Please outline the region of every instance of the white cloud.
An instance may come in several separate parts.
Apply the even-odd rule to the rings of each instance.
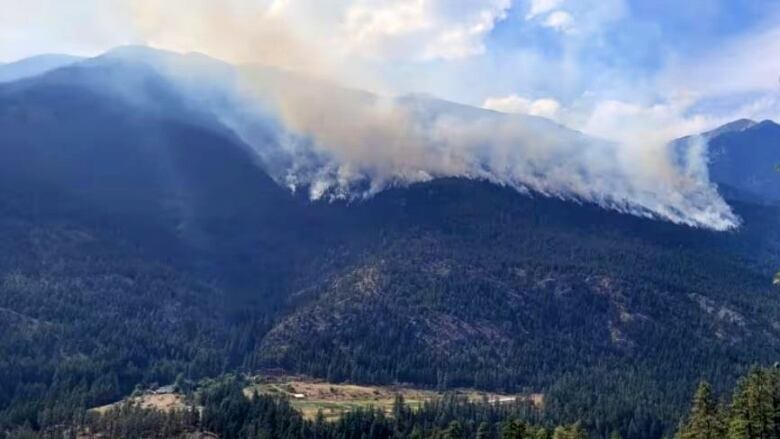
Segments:
[[[574,21],[573,16],[569,13],[565,11],[561,10],[557,10],[548,15],[546,19],[544,20],[543,25],[550,28],[554,29],[560,32],[567,32],[573,29]]]
[[[271,65],[331,79],[352,86],[390,93],[395,92],[383,75],[397,63],[418,63],[427,61],[460,60],[485,52],[484,40],[498,21],[502,20],[511,6],[511,0],[402,0],[391,2],[380,0],[333,0],[326,2],[313,2],[308,0],[170,0],[126,0],[134,6],[133,22],[149,44],[178,51],[198,51],[233,62]]]
[[[552,119],[556,119],[561,108],[560,104],[557,100],[550,98],[545,98],[533,100],[522,97],[514,94],[503,97],[491,97],[486,99],[483,104],[483,108],[501,112],[519,114],[525,114],[544,117]]]
[[[565,2],[565,0],[531,0],[529,10],[524,19],[535,22],[539,26],[550,28],[570,36],[590,37],[603,31],[609,25],[627,17],[628,11],[627,0],[579,0],[575,2]]]
[[[178,51],[199,51],[234,62],[257,62],[308,71],[315,65],[317,70],[338,69],[343,63],[397,61],[457,60],[485,52],[484,39],[512,7],[512,0],[334,0],[324,2],[305,0],[97,0],[80,0],[69,2],[58,0],[0,0],[0,60],[11,60],[43,52],[59,51],[82,54],[96,54],[118,45],[143,43]]]
[[[585,109],[576,127],[588,133],[624,142],[653,142],[657,144],[679,137],[703,132],[740,118],[750,118],[756,120],[780,118],[780,58],[769,54],[780,53],[780,30],[777,19],[780,15],[770,15],[769,26],[761,27],[702,53],[684,57],[673,57],[666,66],[645,84],[626,78],[622,79],[629,88],[617,98],[594,100]]]
[[[435,59],[458,59],[485,52],[483,39],[506,14],[511,5],[511,0],[454,1],[434,0],[405,0],[393,2],[374,0],[361,0],[349,5],[345,11],[343,26],[343,40],[346,46],[358,53],[378,58],[424,60]]]
[[[780,27],[775,20],[774,25],[765,29],[752,32],[727,44],[714,47],[707,53],[694,58],[681,58],[672,61],[667,71],[663,73],[661,80],[664,87],[682,88],[703,95],[723,94],[756,91],[777,91],[780,87],[780,55]]]
[[[712,127],[712,124],[718,122],[700,115],[685,115],[691,102],[683,97],[663,103],[644,105],[633,102],[607,99],[596,103],[594,107],[590,109],[588,117],[583,125],[578,128],[589,134],[627,144],[644,144],[656,146],[678,137],[702,132]]]
[[[526,16],[526,20],[530,20],[538,16],[552,11],[558,8],[562,4],[564,0],[531,0],[529,8],[529,11]]]
[[[777,100],[764,98],[717,117],[689,111],[697,101],[691,94],[672,95],[653,103],[642,103],[640,97],[617,99],[587,93],[578,100],[565,106],[554,98],[530,99],[514,94],[508,96],[487,98],[482,105],[483,108],[506,113],[534,115],[548,118],[592,136],[635,147],[658,151],[670,140],[689,135],[703,132],[741,117],[752,117],[757,114],[768,113],[768,107],[780,103],[780,95]]]

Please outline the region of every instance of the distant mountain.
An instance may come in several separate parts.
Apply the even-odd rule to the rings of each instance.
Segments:
[[[29,77],[39,75],[44,73],[76,62],[84,58],[69,55],[59,54],[45,54],[23,59],[15,62],[10,63],[0,64],[0,82],[10,82]]]
[[[262,258],[265,271],[284,271],[285,256],[266,255],[264,248],[289,244],[275,242],[288,234],[299,234],[302,241],[308,237],[292,226],[298,221],[307,222],[306,211],[299,211],[301,202],[277,184],[262,171],[252,150],[206,112],[195,109],[171,82],[148,64],[112,54],[61,68],[37,77],[0,86],[0,129],[4,134],[0,146],[0,190],[28,208],[33,201],[40,215],[60,215],[91,224],[119,221],[123,235],[142,240],[147,248],[171,258],[183,257],[181,266],[195,267],[216,278],[237,282],[257,275],[257,258]],[[205,262],[198,258],[203,252],[235,259],[231,245],[254,243],[240,251],[243,264],[221,262],[212,258]]]
[[[0,86],[0,265],[0,318],[0,390],[0,427],[55,425],[89,406],[112,402],[138,385],[279,367],[337,381],[386,383],[407,382],[444,388],[463,386],[544,393],[547,419],[580,420],[602,436],[617,428],[631,438],[657,438],[674,428],[695,384],[703,375],[727,387],[748,365],[780,357],[780,297],[771,287],[770,274],[780,253],[779,207],[735,200],[732,205],[745,223],[740,229],[721,233],[623,214],[581,200],[568,201],[469,178],[433,178],[413,184],[392,186],[367,199],[312,201],[304,191],[290,192],[261,151],[284,151],[284,137],[273,120],[247,121],[225,118],[224,114],[241,117],[242,103],[224,94],[220,84],[231,81],[234,68],[196,55],[181,56],[132,47]],[[479,110],[412,95],[403,102],[427,115],[440,105],[465,118]],[[187,78],[165,73],[168,61],[193,67]],[[299,79],[263,69],[275,83],[303,86]],[[735,146],[759,126],[723,133]],[[342,89],[357,101],[375,97]],[[534,119],[539,126],[557,129],[552,122]]]
[[[759,124],[753,120],[747,119],[740,119],[735,121],[725,124],[713,130],[704,133],[703,136],[708,139],[712,139],[724,134],[731,133],[736,133],[745,131],[754,127]]]
[[[709,180],[718,186],[718,190],[726,199],[746,201],[752,203],[776,203],[780,201],[780,185],[778,185],[776,168],[780,161],[780,125],[770,120],[759,122],[747,119],[740,119],[703,133],[684,137],[673,141],[672,148],[678,164],[682,167],[689,166],[687,153],[701,143],[706,157]]]
[[[769,202],[780,202],[780,183],[777,179],[776,167],[780,162],[780,124],[767,120],[762,122],[740,121],[727,125],[707,134],[709,141],[709,163],[710,177],[714,181],[740,190]]]

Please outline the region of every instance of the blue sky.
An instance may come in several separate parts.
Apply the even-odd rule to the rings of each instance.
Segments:
[[[25,0],[0,0],[0,62],[45,52],[61,52],[93,56],[116,45],[143,43],[179,51],[197,51],[234,62],[268,64],[324,77],[352,86],[387,94],[419,92],[501,111],[542,115],[593,134],[615,138],[644,135],[671,136],[708,128],[735,117],[776,118],[780,113],[780,0],[223,0]]]
[[[485,53],[465,60],[441,62],[440,69],[431,68],[430,63],[403,67],[423,76],[431,75],[439,81],[437,75],[441,69],[448,76],[451,70],[460,73],[458,80],[463,79],[467,72],[477,72],[487,84],[460,91],[467,100],[479,99],[467,93],[479,94],[483,89],[500,88],[535,96],[550,95],[571,100],[589,89],[601,89],[608,94],[611,85],[617,95],[622,85],[614,81],[635,83],[650,80],[665,69],[671,59],[695,59],[737,39],[750,36],[769,27],[780,26],[780,2],[749,0],[691,0],[687,1],[657,0],[606,1],[570,0],[561,2],[552,11],[527,19],[531,2],[515,1],[505,19],[496,22],[494,29],[485,38]],[[571,30],[567,32],[544,25],[546,18],[557,10],[564,11],[572,17]],[[601,10],[594,11],[592,5],[601,4]]]

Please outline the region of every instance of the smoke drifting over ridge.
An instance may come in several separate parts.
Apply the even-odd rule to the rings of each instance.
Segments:
[[[481,179],[526,192],[530,191],[566,199],[594,202],[608,209],[699,227],[725,231],[738,225],[739,221],[708,179],[705,139],[694,137],[689,141],[682,161],[670,145],[649,143],[623,144],[589,136],[540,117],[506,114],[440,100],[426,95],[385,97],[341,87],[335,84],[272,68],[236,68],[199,55],[170,55],[153,61],[195,105],[214,114],[256,152],[260,163],[279,183],[295,190],[307,190],[311,199],[357,199],[369,197],[388,187],[426,181],[442,177]]]
[[[138,30],[154,45],[181,50],[200,50],[235,61],[255,62],[298,71],[301,75],[266,68],[239,68],[211,76],[201,84],[190,83],[186,92],[203,102],[199,93],[220,83],[230,105],[209,105],[219,118],[257,152],[261,162],[277,181],[296,190],[307,189],[311,198],[366,198],[389,186],[425,181],[440,177],[480,178],[523,191],[534,191],[551,196],[590,201],[612,209],[720,231],[738,226],[738,220],[707,177],[706,144],[692,139],[685,161],[675,160],[669,144],[641,139],[619,143],[590,137],[541,118],[498,113],[438,100],[424,95],[389,98],[342,88],[328,81],[346,84],[376,84],[382,90],[382,81],[366,70],[366,59],[357,55],[370,42],[370,47],[393,48],[387,53],[415,55],[415,34],[443,44],[426,51],[424,57],[479,52],[477,38],[505,14],[508,2],[465,2],[462,21],[441,15],[436,1],[410,2],[407,8],[378,8],[376,13],[343,27],[337,25],[343,17],[358,17],[348,1],[323,14],[308,12],[297,0],[258,2],[264,6],[251,8],[242,0],[230,0],[227,7],[202,0],[161,2],[133,0]],[[169,74],[186,78],[205,65],[168,65]],[[312,14],[326,17],[325,22],[306,21]],[[438,37],[460,34],[465,39],[447,40]],[[322,26],[336,29],[330,34],[322,32]]]
[[[739,222],[708,179],[705,141],[694,136],[687,147],[685,160],[674,160],[671,146],[647,144],[627,145],[591,137],[539,117],[504,114],[461,105],[422,95],[387,98],[343,89],[315,82],[277,81],[250,74],[241,97],[248,109],[257,104],[257,118],[245,116],[243,122],[226,115],[224,120],[268,162],[288,163],[275,177],[292,188],[308,187],[311,198],[357,198],[370,196],[389,186],[425,181],[440,177],[461,177],[486,180],[525,192],[530,190],[550,196],[594,202],[604,207],[638,215],[661,218],[677,223],[723,230],[736,226]],[[269,144],[266,138],[258,142],[250,127],[268,115],[279,122],[275,140]]]

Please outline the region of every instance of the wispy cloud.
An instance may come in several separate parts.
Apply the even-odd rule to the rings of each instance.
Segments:
[[[533,100],[519,96],[515,94],[502,97],[490,97],[485,100],[482,106],[483,108],[506,113],[521,114],[525,114],[544,117],[555,120],[558,118],[558,113],[561,108],[560,104],[557,100],[550,98],[543,98]]]
[[[566,32],[571,31],[574,27],[574,18],[569,12],[562,10],[556,10],[547,16],[547,17],[543,22],[544,26],[554,29],[560,32]]]
[[[357,1],[347,7],[345,12],[343,40],[345,46],[362,54],[372,57],[431,60],[436,59],[458,59],[485,52],[484,39],[498,22],[504,18],[511,5],[511,0],[465,1],[419,0],[403,0],[394,2],[374,1]]]
[[[548,13],[555,10],[564,3],[564,0],[531,0],[529,5],[527,14],[525,15],[526,20],[530,20],[540,15]]]

